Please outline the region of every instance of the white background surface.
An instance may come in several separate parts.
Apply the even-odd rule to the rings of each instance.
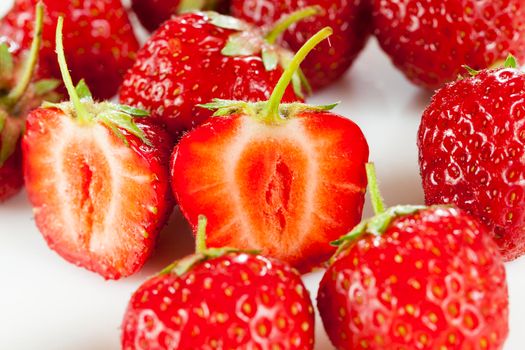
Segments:
[[[48,248],[35,226],[25,192],[23,192],[15,198],[0,207],[0,349],[19,350],[39,349],[54,350],[108,350],[119,349],[120,323],[129,298],[134,290],[149,277],[176,259],[192,251],[193,241],[184,221],[177,211],[163,233],[156,253],[140,273],[130,278],[116,282],[107,282],[97,275],[69,264]],[[378,48],[375,40],[371,40],[367,48],[349,73],[341,81],[312,99],[312,103],[326,103],[342,101],[336,112],[352,119],[363,129],[371,149],[371,160],[376,162],[384,197],[389,204],[419,204],[423,202],[417,159],[416,134],[421,114],[431,96],[412,86],[391,65],[388,59]],[[523,350],[525,346],[525,273],[525,257],[507,265],[511,307],[511,332],[505,350]],[[318,318],[317,323],[317,350],[332,350]],[[304,277],[314,299],[320,277],[318,273]],[[0,0],[0,15],[8,8],[12,0]],[[365,215],[370,215],[368,203]]]

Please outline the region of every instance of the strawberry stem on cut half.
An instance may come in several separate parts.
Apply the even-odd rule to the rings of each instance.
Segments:
[[[89,122],[91,119],[89,113],[81,101],[73,83],[67,64],[64,51],[63,42],[63,27],[64,19],[61,15],[58,19],[56,31],[56,51],[59,65],[62,77],[69,96],[74,106],[77,116],[78,120],[82,122]]]
[[[56,108],[61,110],[66,114],[73,116],[81,123],[87,124],[95,122],[99,122],[103,124],[128,146],[128,141],[123,132],[123,130],[137,137],[148,146],[152,145],[141,128],[139,128],[135,122],[135,118],[148,117],[149,113],[143,110],[124,105],[114,104],[106,101],[98,103],[93,100],[91,92],[83,79],[74,87],[72,78],[69,72],[64,51],[62,30],[64,21],[63,17],[59,17],[56,30],[56,52],[62,77],[70,98],[70,102],[54,103],[45,102],[42,107],[45,108]]]
[[[268,102],[267,107],[266,114],[262,119],[270,123],[279,124],[282,120],[279,110],[285,91],[301,64],[312,50],[321,42],[333,34],[333,30],[329,27],[325,27],[306,42],[296,54],[284,72],[277,84]]]
[[[285,16],[280,20],[274,24],[273,28],[268,32],[265,37],[266,41],[270,44],[275,44],[279,36],[285,32],[289,27],[309,17],[315,16],[321,14],[323,11],[322,7],[317,5],[315,6],[310,6],[303,9],[298,10],[289,14]]]

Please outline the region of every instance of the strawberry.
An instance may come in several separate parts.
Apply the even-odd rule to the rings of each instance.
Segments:
[[[55,0],[42,0],[46,8],[44,30],[43,46],[40,52],[40,58],[37,77],[48,78],[52,77],[60,79],[60,70],[56,62],[54,50],[55,46],[53,34],[58,16],[65,16],[66,26],[68,30],[65,34],[65,49],[75,82],[84,79],[92,89],[95,97],[99,99],[109,98],[115,95],[125,72],[133,64],[138,47],[138,43],[133,31],[125,10],[119,0],[100,0],[96,1],[84,0],[67,1]],[[6,42],[10,45],[10,49],[16,54],[30,45],[33,28],[35,4],[38,0],[15,0],[14,5],[4,18],[0,20],[0,42]]]
[[[485,226],[459,209],[448,207],[399,206],[384,210],[372,166],[368,166],[369,180],[376,216],[360,224],[349,234],[338,241],[340,248],[322,279],[318,295],[318,306],[322,320],[332,342],[337,349],[446,349],[453,350],[476,349],[502,349],[508,333],[508,294],[503,259]]]
[[[340,78],[350,67],[367,42],[370,30],[370,20],[367,2],[362,0],[284,0],[232,0],[231,11],[233,15],[260,26],[268,26],[280,19],[284,14],[309,6],[320,6],[323,10],[321,15],[312,17],[293,26],[287,31],[283,39],[293,52],[297,50],[313,35],[324,26],[329,26],[334,29],[334,33],[329,42],[323,43],[308,57],[303,66],[305,74],[313,88],[316,90],[326,86]]]
[[[196,253],[176,262],[161,273],[144,283],[132,296],[125,314],[122,327],[122,350],[154,349],[158,350],[199,349],[289,349],[312,350],[314,342],[314,313],[309,294],[302,282],[298,272],[280,261],[251,253],[245,253],[228,248],[218,249],[207,249],[205,245],[205,218],[201,217]]]
[[[414,83],[430,89],[438,88],[448,82],[456,79],[464,64],[469,64],[475,69],[484,69],[505,60],[508,55],[512,53],[521,59],[525,58],[525,2],[521,0],[489,1],[455,0],[444,1],[440,0],[372,0],[373,12],[374,32],[380,44],[396,66]]]
[[[438,91],[423,115],[420,127],[418,140],[420,165],[427,204],[453,203],[478,218],[489,227],[506,260],[512,260],[525,253],[525,150],[525,74],[516,68],[515,58],[510,57],[504,69],[486,70],[479,72],[471,71],[474,76],[457,81]]]
[[[21,189],[23,184],[21,151],[19,141],[22,135],[24,128],[25,119],[30,110],[39,106],[44,99],[54,99],[59,97],[53,91],[57,85],[57,81],[47,80],[32,82],[32,77],[35,69],[42,38],[43,8],[40,4],[36,9],[36,19],[35,31],[29,52],[25,52],[18,57],[14,57],[9,51],[8,45],[0,42],[0,202],[7,200]]]
[[[175,15],[191,11],[202,10],[216,10],[220,12],[225,12],[228,7],[228,0],[132,0],[132,7],[142,25],[149,31],[153,31],[172,16]]]
[[[169,190],[168,162],[172,140],[162,128],[135,120],[135,116],[146,116],[145,112],[126,106],[112,104],[108,102],[95,103],[83,81],[75,89],[67,68],[62,43],[63,20],[60,16],[57,28],[57,53],[65,84],[72,102],[56,104],[47,103],[41,108],[30,113],[22,143],[24,158],[24,174],[29,198],[33,206],[36,224],[50,247],[68,261],[100,274],[107,279],[116,279],[134,274],[145,262],[153,248],[157,234],[164,224],[172,208],[172,201]]]
[[[368,145],[359,127],[351,121],[326,111],[335,106],[310,106],[297,103],[280,105],[280,101],[293,73],[310,50],[331,32],[331,28],[325,28],[305,44],[283,75],[268,102],[217,101],[206,106],[219,109],[215,115],[220,115],[185,135],[174,150],[171,169],[173,189],[183,214],[195,229],[200,212],[208,217],[211,233],[208,238],[208,244],[213,247],[230,246],[241,249],[261,249],[263,254],[280,259],[305,272],[326,260],[335,251],[327,243],[351,229],[361,218],[366,182],[364,166],[368,158]]]
[[[239,20],[212,12],[190,13],[173,18],[162,25],[139,52],[136,64],[128,73],[120,91],[120,102],[149,111],[153,117],[165,123],[172,134],[177,135],[201,124],[213,114],[209,111],[201,108],[197,104],[210,102],[213,98],[259,101],[267,99],[282,73],[282,67],[286,66],[291,59],[291,53],[279,47],[266,42],[261,31]],[[297,101],[301,95],[301,79],[298,73],[294,79],[295,91],[288,89],[284,99],[288,102]],[[296,21],[316,13],[314,9],[309,8],[292,15],[291,22]],[[276,27],[277,31],[271,31],[268,35],[277,36],[282,27]]]

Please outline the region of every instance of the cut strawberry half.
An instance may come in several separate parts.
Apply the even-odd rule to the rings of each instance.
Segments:
[[[27,129],[23,139],[24,171],[29,197],[33,205],[37,225],[50,247],[56,251],[68,261],[96,272],[109,279],[115,279],[135,273],[143,265],[153,249],[157,233],[164,224],[172,206],[168,178],[169,151],[173,140],[164,130],[157,126],[138,122],[133,118],[143,116],[145,112],[124,106],[93,102],[88,89],[82,82],[74,89],[66,67],[61,46],[61,37],[57,37],[57,48],[66,86],[70,94],[72,102],[45,105],[30,114],[27,121]],[[62,22],[58,22],[57,31],[61,32]]]
[[[299,62],[309,49],[329,31],[325,31],[312,40],[289,67],[268,102],[252,103],[233,101],[218,101],[207,106],[216,109],[219,116],[184,136],[175,149],[172,162],[172,185],[181,209],[195,229],[199,213],[207,216],[211,233],[208,237],[208,245],[215,247],[229,246],[241,249],[261,249],[264,254],[286,261],[305,272],[326,260],[334,251],[329,242],[351,229],[361,218],[366,185],[365,164],[368,159],[368,145],[359,127],[350,120],[327,112],[332,106],[316,107],[299,104],[279,104],[282,94]]]

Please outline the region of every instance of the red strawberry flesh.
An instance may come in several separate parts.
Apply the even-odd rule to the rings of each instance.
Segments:
[[[158,148],[148,147],[131,135],[127,135],[129,147],[102,124],[84,126],[56,109],[43,110],[39,109],[30,114],[23,142],[25,178],[29,195],[34,208],[36,223],[49,245],[67,260],[112,279],[130,275],[138,270],[151,253],[157,233],[169,214],[170,200],[167,194],[168,183],[164,166],[167,161],[167,144],[171,143],[170,139],[160,128],[143,126],[145,132],[155,143]]]
[[[208,217],[210,230],[213,234],[208,237],[208,245],[216,247],[225,245],[249,249],[263,249],[264,253],[286,261],[304,270],[319,264],[332,253],[333,249],[328,243],[351,229],[360,220],[366,182],[363,165],[368,160],[368,146],[359,128],[352,121],[327,113],[316,113],[304,112],[280,126],[269,125],[246,116],[240,115],[214,119],[184,137],[176,148],[172,165],[173,187],[182,210],[192,225],[196,227],[198,215],[202,213]]]

